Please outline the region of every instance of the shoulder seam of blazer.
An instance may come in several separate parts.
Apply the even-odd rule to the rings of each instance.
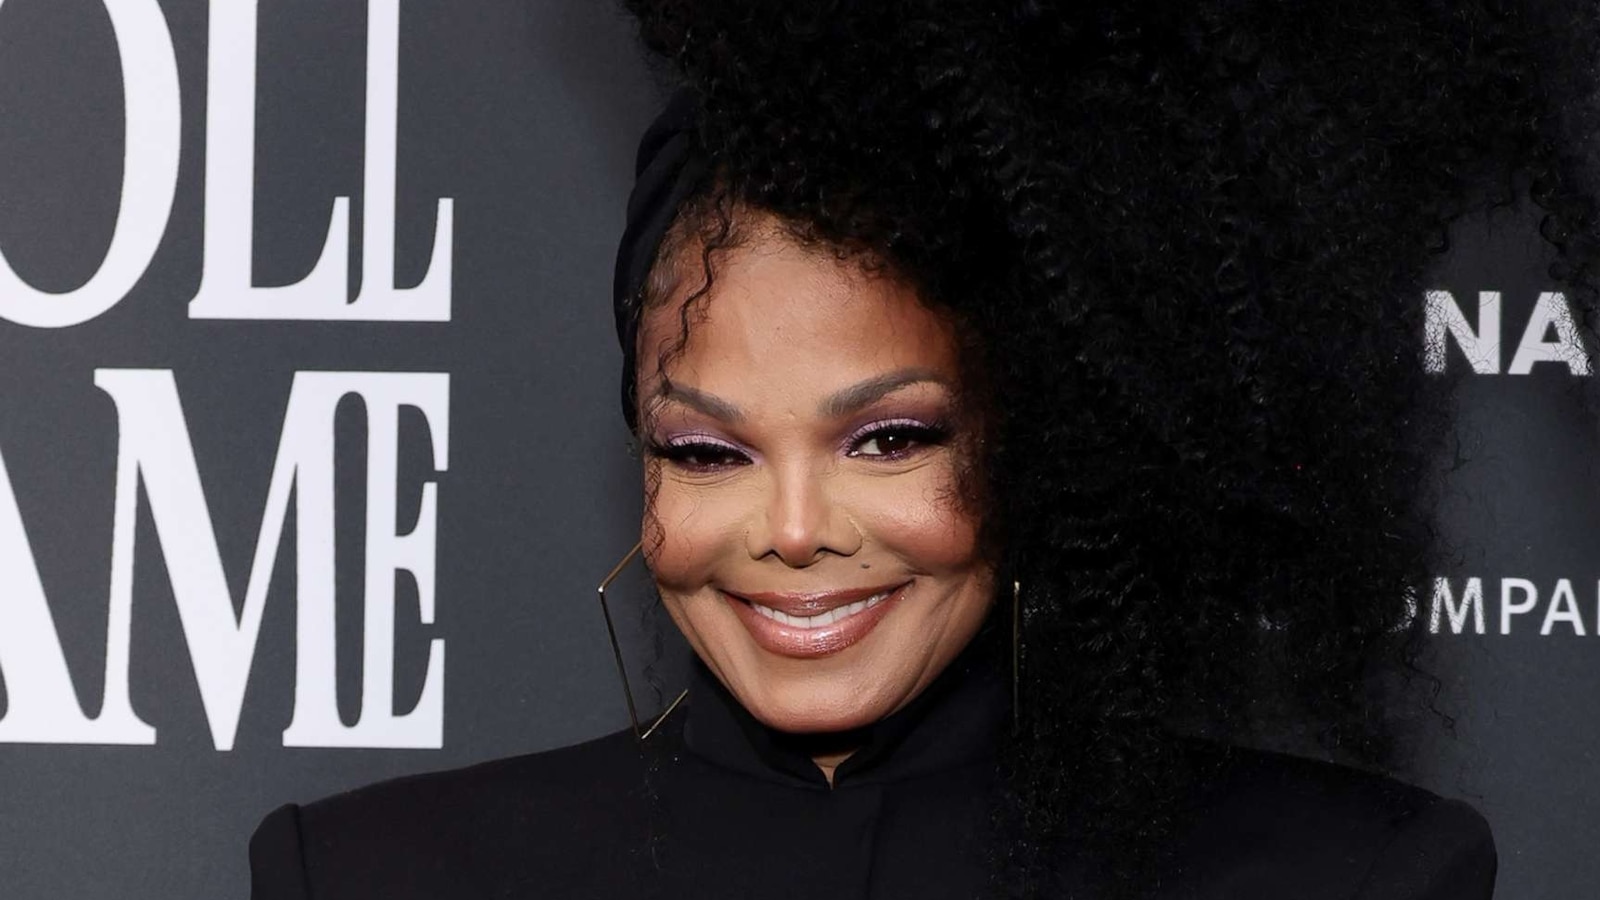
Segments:
[[[1351,900],[1487,900],[1492,896],[1498,860],[1493,836],[1486,821],[1473,807],[1459,800],[1439,798],[1407,818],[1372,859]]]
[[[275,809],[264,818],[250,839],[248,853],[252,877],[252,900],[312,900],[309,872],[306,867],[304,831],[301,825],[299,805],[288,803]],[[256,872],[272,878],[270,885],[264,879],[257,881]],[[264,897],[256,897],[257,888],[266,888],[268,892]]]

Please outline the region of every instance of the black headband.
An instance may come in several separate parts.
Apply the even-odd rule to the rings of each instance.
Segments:
[[[685,88],[674,94],[663,111],[643,133],[636,156],[635,181],[628,201],[626,226],[618,248],[614,272],[613,295],[615,325],[623,356],[621,395],[624,416],[630,429],[636,428],[635,393],[636,340],[640,316],[639,301],[657,251],[681,204],[691,195],[708,169],[707,159],[698,147],[694,131],[697,108],[696,97]]]

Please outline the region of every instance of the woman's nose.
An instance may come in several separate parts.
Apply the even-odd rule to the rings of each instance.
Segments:
[[[792,469],[774,471],[766,489],[766,496],[747,539],[752,559],[775,555],[787,565],[798,568],[809,566],[828,553],[843,556],[853,555],[860,548],[861,535],[843,506],[834,501],[828,476],[796,466]]]

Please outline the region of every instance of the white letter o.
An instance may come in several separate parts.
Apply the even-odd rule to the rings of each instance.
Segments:
[[[164,18],[155,0],[102,0],[113,25],[123,75],[125,115],[125,152],[121,198],[112,240],[100,268],[88,282],[71,292],[49,293],[26,284],[11,268],[0,248],[0,317],[21,325],[43,328],[64,328],[88,322],[113,307],[129,292],[147,268],[167,227],[175,192],[180,152],[180,100],[178,74],[174,51]]]

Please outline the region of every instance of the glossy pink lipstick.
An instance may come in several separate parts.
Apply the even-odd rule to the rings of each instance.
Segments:
[[[820,657],[843,650],[865,637],[904,594],[909,582],[830,592],[808,593],[768,592],[738,593],[722,592],[758,644],[771,653],[798,658]]]

